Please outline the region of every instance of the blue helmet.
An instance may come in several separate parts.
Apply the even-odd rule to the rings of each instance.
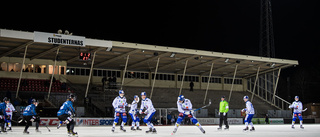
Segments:
[[[299,96],[296,96],[294,97],[299,99]]]
[[[134,99],[137,98],[139,98],[138,95],[134,95]]]
[[[244,96],[243,99],[249,99],[249,97],[248,96]]]
[[[184,95],[180,95],[178,98],[178,101],[184,101],[185,99]]]
[[[119,94],[124,94],[124,91],[123,90],[119,90]]]
[[[141,92],[141,96],[146,96],[146,92]]]

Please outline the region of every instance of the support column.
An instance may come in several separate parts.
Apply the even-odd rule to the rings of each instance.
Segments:
[[[231,97],[234,84],[234,82],[236,75],[238,65],[237,63],[235,69],[234,73],[231,87],[229,96],[228,101],[229,103],[231,98]]]
[[[89,88],[92,75],[93,65],[94,65],[96,53],[98,51],[95,51],[93,57],[91,64],[91,66],[88,79],[86,90],[85,94],[85,98],[87,98],[87,96]],[[104,89],[103,90],[104,92]]]
[[[21,80],[23,71],[23,65],[25,64],[25,60],[27,51],[27,49],[30,44],[27,44],[25,48],[25,50],[23,60],[21,66],[20,74],[18,83],[17,88],[16,94],[16,98],[18,98],[18,95],[20,87]],[[8,64],[7,67],[9,66]],[[7,69],[9,72],[8,68]]]
[[[278,83],[280,75],[281,69],[282,68],[279,68],[277,76],[276,83],[274,88],[273,99],[274,105],[275,103],[275,96]],[[271,102],[272,102],[272,101],[271,100]]]
[[[158,57],[158,58],[155,70],[153,81],[151,90],[150,99],[152,99],[153,91],[154,87],[157,74],[159,62],[160,61],[160,57]]]
[[[259,74],[260,66],[259,66],[257,71],[255,80],[253,89],[252,94],[251,101],[252,103],[254,97],[256,86],[256,82],[257,84]]]
[[[207,85],[205,95],[203,104],[205,104],[206,98],[207,98],[207,94],[209,86],[211,79],[212,72],[213,68],[214,62],[212,62],[211,67],[209,74]]]
[[[127,66],[129,58],[129,53],[127,56],[125,67],[123,73],[121,85],[121,90],[122,90],[124,82],[126,72],[127,68]]]
[[[53,76],[54,78],[55,69],[57,58],[59,51],[60,48],[58,48],[56,52],[55,61],[54,62],[53,71],[51,77],[49,89],[48,95],[47,99],[49,100],[50,95],[52,86]]]
[[[179,96],[181,95],[183,84],[185,76],[186,68],[187,68],[188,60],[186,60],[184,70],[182,79],[180,87]]]
[[[264,84],[265,90],[263,90],[267,93],[268,93],[267,80],[268,80],[267,77],[267,73],[265,73],[264,76]]]

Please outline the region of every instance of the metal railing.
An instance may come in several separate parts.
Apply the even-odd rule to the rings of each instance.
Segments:
[[[275,96],[273,101],[273,93],[272,93],[268,91],[267,92],[266,94],[256,94],[249,90],[246,90],[252,94],[254,94],[254,96],[259,98],[263,100],[269,104],[279,109],[285,110],[288,109],[289,105],[290,105],[292,104],[287,101],[276,95]]]

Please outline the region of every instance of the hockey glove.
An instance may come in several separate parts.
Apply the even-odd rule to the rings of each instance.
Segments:
[[[145,110],[144,113],[145,114],[147,115],[148,114],[148,110]]]
[[[33,117],[29,120],[32,122],[34,122],[36,118],[35,116],[31,116]]]

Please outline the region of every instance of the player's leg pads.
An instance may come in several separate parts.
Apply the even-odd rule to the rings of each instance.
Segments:
[[[155,112],[151,113],[148,113],[150,114],[146,115],[143,121],[145,122],[143,123],[148,123],[149,120],[150,122],[152,118],[155,113]]]
[[[136,120],[136,118],[133,114],[129,113],[129,114],[131,117],[133,122],[137,121]]]
[[[247,114],[249,115],[248,118],[248,123],[251,123],[251,121],[254,115],[252,114]]]
[[[244,121],[246,122],[244,123],[248,122],[248,114],[247,114]]]
[[[121,114],[123,122],[126,123],[127,121],[127,117],[126,113],[123,113]]]
[[[177,123],[180,124],[181,124],[181,123],[185,116],[183,115],[181,118],[180,114],[177,120]]]
[[[298,115],[299,120],[302,121],[302,119],[303,121],[302,116],[300,112]]]
[[[120,113],[115,113],[115,117],[114,122],[117,123],[118,123],[119,119]]]
[[[192,123],[196,124],[197,122],[198,124],[198,120],[195,118],[191,118]]]
[[[294,114],[293,117],[292,121],[296,121],[297,115],[298,114]]]

